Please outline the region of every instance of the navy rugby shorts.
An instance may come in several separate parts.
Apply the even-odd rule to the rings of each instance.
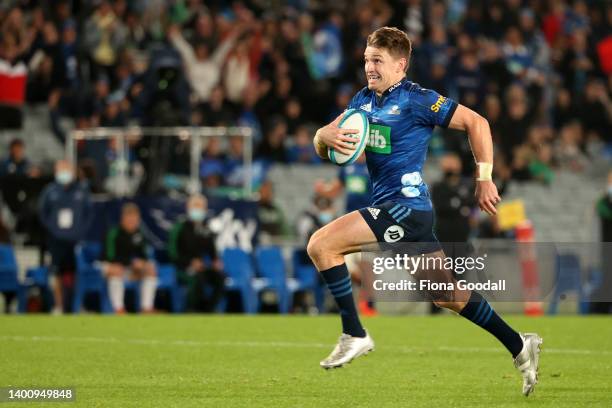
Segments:
[[[381,204],[363,208],[358,210],[370,228],[374,233],[379,243],[403,243],[401,244],[414,243],[409,245],[405,245],[409,250],[408,252],[427,254],[441,250],[441,246],[434,232],[435,219],[433,211],[425,211],[412,209],[392,201],[389,201]]]

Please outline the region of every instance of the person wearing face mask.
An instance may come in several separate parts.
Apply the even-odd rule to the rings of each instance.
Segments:
[[[612,253],[611,255],[612,243],[612,171],[609,171],[607,181],[607,188],[605,194],[596,202],[596,210],[601,223],[601,239],[602,243],[601,256],[601,270],[603,274],[603,278],[602,283],[592,297],[594,300],[609,300],[612,296]],[[595,301],[590,304],[591,313],[612,313],[612,302],[608,301]]]
[[[314,232],[325,225],[331,222],[335,218],[336,214],[332,198],[327,194],[319,192],[315,192],[315,196],[313,198],[313,205],[299,216],[296,226],[298,236],[304,243],[304,247]]]
[[[62,283],[68,283],[75,270],[74,249],[77,242],[85,237],[93,216],[93,212],[90,197],[90,193],[86,185],[76,180],[73,167],[67,160],[59,160],[55,166],[55,181],[48,185],[41,195],[39,203],[39,217],[47,234],[47,248],[51,255],[51,264],[52,284],[55,302],[53,313],[58,314],[63,311]]]
[[[171,231],[168,244],[168,252],[178,271],[179,282],[188,288],[188,310],[193,311],[212,312],[223,295],[225,277],[222,263],[217,253],[215,242],[215,235],[206,224],[207,208],[207,199],[201,195],[192,195],[187,202],[187,219],[178,222]]]

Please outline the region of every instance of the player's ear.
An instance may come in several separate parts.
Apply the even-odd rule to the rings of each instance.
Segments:
[[[407,64],[407,59],[405,58],[399,58],[398,61],[397,68],[398,66],[397,73],[402,72],[406,72]]]

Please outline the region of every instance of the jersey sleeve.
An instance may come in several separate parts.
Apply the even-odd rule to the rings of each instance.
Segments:
[[[458,105],[455,101],[439,94],[433,90],[418,87],[410,91],[410,103],[413,112],[416,116],[417,120],[422,124],[430,126],[435,126],[448,127],[452,117]]]

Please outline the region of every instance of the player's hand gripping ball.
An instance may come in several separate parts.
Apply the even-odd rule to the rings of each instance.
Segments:
[[[344,154],[330,147],[328,155],[331,162],[338,165],[342,166],[350,164],[357,160],[365,150],[368,141],[369,133],[369,123],[366,115],[362,111],[355,109],[350,109],[345,112],[343,118],[337,126],[342,129],[358,129],[357,133],[345,135],[354,139],[353,145],[355,146],[355,150],[351,151],[350,154]]]

